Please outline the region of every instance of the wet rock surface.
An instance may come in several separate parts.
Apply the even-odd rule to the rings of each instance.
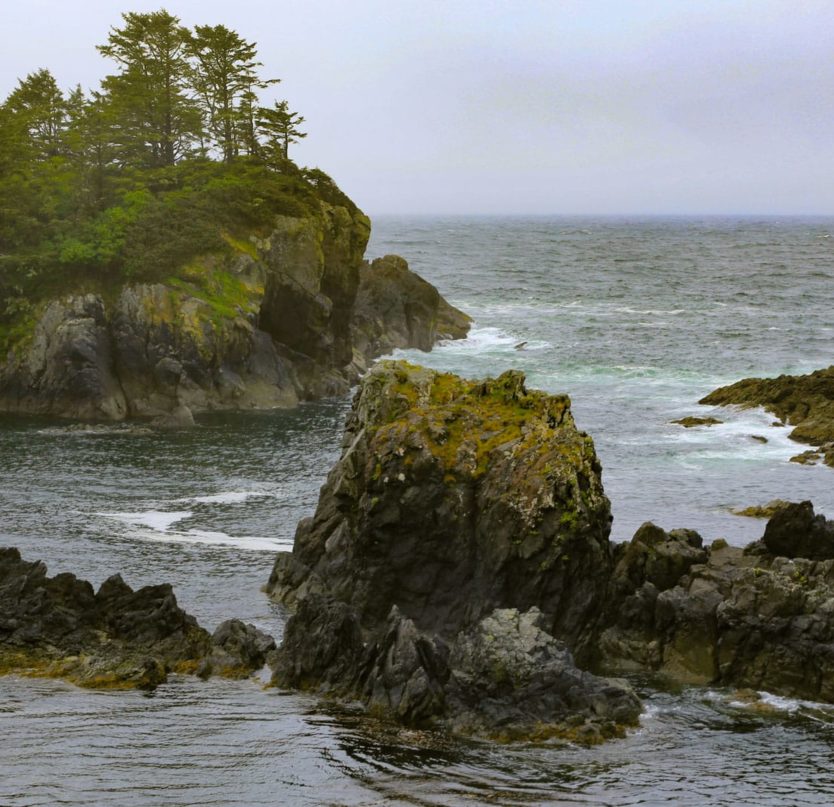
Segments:
[[[647,521],[627,544],[609,544],[610,512],[591,439],[574,427],[568,398],[527,391],[522,374],[510,371],[496,379],[469,381],[400,362],[382,362],[365,377],[348,419],[341,457],[322,488],[316,515],[299,523],[293,552],[279,554],[267,588],[272,596],[295,610],[276,658],[275,682],[362,702],[366,708],[412,724],[442,725],[459,732],[507,739],[558,736],[591,742],[616,735],[638,718],[639,702],[627,684],[597,674],[660,673],[676,683],[743,687],[822,701],[834,701],[834,523],[814,514],[811,503],[772,502],[764,538],[743,550],[719,540],[707,546],[693,529],[665,530]]]
[[[511,736],[570,732],[590,740],[611,734],[636,720],[640,705],[628,686],[579,671],[568,648],[580,658],[589,654],[610,571],[610,507],[600,484],[600,467],[590,438],[574,427],[568,397],[528,391],[521,373],[509,372],[496,379],[473,382],[399,362],[381,362],[365,377],[347,424],[342,456],[323,487],[315,516],[300,523],[293,552],[279,555],[268,588],[274,598],[296,607],[277,657],[276,682],[360,699],[368,706],[412,723],[438,722],[460,731]],[[483,678],[487,667],[497,675]]]
[[[472,319],[445,301],[435,287],[410,270],[406,261],[397,255],[388,255],[363,265],[360,271],[360,283],[351,325],[354,345],[364,356],[377,356],[389,353],[396,348],[415,348],[428,351],[438,340],[465,338]]]
[[[117,575],[107,578],[96,592],[90,584],[66,572],[49,578],[44,563],[24,561],[15,548],[0,548],[0,672],[56,677],[90,688],[129,688],[152,689],[165,681],[169,672],[202,672],[239,677],[261,668],[275,641],[250,626],[234,620],[220,626],[213,637],[179,607],[170,585],[147,586],[135,591]]]

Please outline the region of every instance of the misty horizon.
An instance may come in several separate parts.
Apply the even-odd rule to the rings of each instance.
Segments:
[[[500,2],[398,3],[394,9],[378,0],[346,5],[320,0],[265,12],[255,0],[243,0],[232,7],[214,1],[132,2],[93,0],[82,11],[48,0],[6,11],[0,89],[5,97],[22,77],[42,67],[50,68],[61,87],[94,88],[111,67],[95,50],[126,12],[166,8],[185,23],[223,23],[258,43],[264,75],[282,78],[266,100],[285,98],[305,117],[308,138],[293,148],[298,163],[322,168],[369,214],[430,215],[826,216],[834,214],[834,119],[826,102],[834,92],[834,54],[830,47],[830,5],[816,0],[797,6],[780,0],[707,2],[695,5],[642,2],[624,5],[608,0],[596,4],[528,2],[509,8]]]

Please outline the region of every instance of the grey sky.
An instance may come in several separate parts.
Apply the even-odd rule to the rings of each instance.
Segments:
[[[258,42],[265,75],[282,78],[276,92],[306,117],[309,136],[293,152],[299,163],[323,167],[368,213],[834,213],[834,0],[515,0],[344,0],[266,1],[172,0],[168,2],[5,0],[0,18],[0,92],[7,95],[21,75],[48,66],[62,85],[94,86],[111,67],[95,50],[124,11],[168,9],[188,25],[221,23]]]

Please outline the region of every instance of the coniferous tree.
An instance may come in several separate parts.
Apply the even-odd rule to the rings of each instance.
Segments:
[[[231,162],[243,149],[250,150],[246,143],[252,98],[255,92],[279,81],[275,79],[264,80],[257,77],[257,68],[263,65],[256,60],[256,44],[244,40],[235,32],[222,25],[202,26],[197,25],[189,41],[189,49],[196,63],[192,74],[194,87],[204,117],[206,129],[225,162]]]
[[[141,161],[150,166],[166,166],[174,164],[189,152],[200,134],[201,120],[196,104],[189,96],[188,30],[181,26],[177,17],[162,10],[157,12],[123,14],[124,27],[111,29],[107,44],[98,47],[99,52],[117,61],[121,72],[104,78],[103,87],[114,109],[115,137],[123,148],[125,161]]]
[[[48,159],[59,155],[62,150],[62,138],[67,110],[65,99],[50,71],[42,69],[18,81],[18,86],[10,95],[5,103],[8,110],[16,116],[28,132],[30,145],[34,159]]]
[[[284,160],[288,160],[289,145],[307,136],[299,127],[305,120],[301,115],[289,109],[288,102],[284,101],[274,103],[273,108],[258,108],[257,113],[257,130],[259,134],[263,135],[266,141],[264,148],[265,155],[268,159],[277,157]]]

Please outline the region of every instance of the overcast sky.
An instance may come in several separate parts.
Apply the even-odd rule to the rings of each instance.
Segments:
[[[299,163],[324,168],[368,213],[834,213],[834,0],[332,0],[172,0],[168,2],[4,0],[0,14],[0,89],[5,97],[20,77],[43,66],[51,69],[62,86],[94,87],[111,66],[94,48],[120,20],[120,12],[168,9],[187,25],[223,23],[258,44],[265,75],[283,79],[275,93],[306,117],[308,136],[292,154]]]

